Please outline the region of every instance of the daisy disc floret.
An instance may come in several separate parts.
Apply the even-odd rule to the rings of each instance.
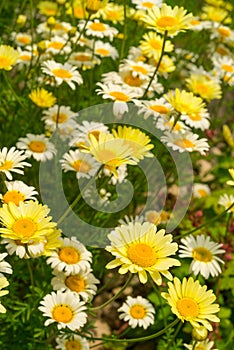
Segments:
[[[162,7],[160,8],[156,6],[148,11],[147,15],[144,16],[143,20],[146,24],[146,26],[159,32],[164,34],[166,30],[169,36],[175,36],[180,32],[190,28],[191,27],[190,22],[192,20],[193,16],[191,13],[187,14],[187,11],[182,7],[175,6],[174,8],[166,4],[162,4]]]
[[[168,303],[171,307],[172,311],[182,322],[189,321],[193,327],[198,327],[202,325],[212,332],[212,326],[209,322],[218,322],[221,320],[213,314],[219,312],[219,305],[214,303],[216,297],[212,290],[207,290],[207,286],[201,286],[198,280],[196,282],[191,276],[188,280],[184,277],[182,283],[176,276],[172,282],[168,282],[169,290],[168,288],[168,293],[161,293],[162,297],[166,299]]]
[[[6,189],[7,187],[7,191],[4,195],[0,194],[0,198],[2,202],[8,204],[9,202],[13,202],[17,205],[19,205],[20,201],[32,200],[36,200],[37,199],[33,196],[38,194],[38,193],[33,186],[28,186],[23,182],[18,180],[10,182],[6,181],[5,180]]]
[[[131,222],[127,225],[122,225],[118,227],[107,236],[111,242],[111,246],[107,246],[105,249],[115,256],[115,259],[107,264],[107,269],[111,269],[120,266],[119,271],[120,274],[124,274],[129,271],[132,273],[138,273],[139,278],[141,283],[146,283],[148,278],[147,275],[147,271],[149,273],[156,284],[161,285],[162,283],[162,279],[161,274],[171,280],[172,276],[168,269],[173,266],[180,266],[180,262],[174,258],[170,258],[169,256],[175,254],[178,248],[177,243],[172,242],[172,234],[165,234],[164,228],[158,231],[155,225],[147,222],[141,223],[137,222],[133,223]]]
[[[66,327],[74,331],[84,326],[87,320],[86,307],[84,306],[85,302],[79,300],[79,296],[74,296],[74,294],[70,292],[65,292],[57,291],[57,293],[53,292],[51,294],[47,294],[44,298],[40,303],[39,310],[43,312],[43,316],[49,317],[44,323],[46,327],[51,324],[56,322],[58,329],[66,328]]]
[[[20,174],[24,174],[23,170],[24,166],[32,166],[29,163],[24,161],[27,157],[27,155],[22,151],[16,150],[16,148],[12,146],[9,150],[5,147],[3,147],[0,151],[0,172],[2,172],[6,175],[7,179],[12,180],[12,176],[11,172],[15,172]]]
[[[56,338],[56,343],[58,344],[56,347],[56,349],[61,350],[90,350],[89,343],[86,339],[79,336],[80,335],[73,334],[71,335],[62,335]]]
[[[23,138],[19,138],[19,140],[17,143],[17,148],[25,150],[25,154],[29,157],[31,157],[32,156],[35,160],[40,161],[44,161],[51,160],[54,156],[56,154],[56,150],[55,147],[44,134],[37,134],[39,135],[32,134],[28,134]]]
[[[0,69],[9,70],[11,70],[13,65],[16,63],[20,55],[20,53],[12,48],[11,46],[5,45],[0,45]]]
[[[217,276],[221,273],[221,269],[219,263],[223,263],[225,262],[215,255],[224,253],[225,251],[224,249],[220,249],[222,246],[222,244],[218,244],[212,241],[211,241],[210,237],[206,237],[203,235],[199,235],[195,237],[191,235],[187,237],[180,240],[182,244],[179,245],[179,257],[184,258],[194,258],[190,266],[190,272],[193,272],[196,277],[200,273],[206,280],[210,275],[213,277]]]
[[[154,315],[155,311],[153,305],[146,299],[140,296],[138,296],[135,298],[128,296],[126,302],[122,303],[124,304],[117,310],[121,313],[119,317],[121,319],[128,322],[130,327],[132,328],[136,328],[137,326],[142,327],[146,330],[150,325],[154,323]]]

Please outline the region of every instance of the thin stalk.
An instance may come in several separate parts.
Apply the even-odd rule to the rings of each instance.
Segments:
[[[183,324],[181,321],[178,325],[176,330],[173,336],[169,342],[168,345],[168,349],[170,349],[170,345],[175,341],[176,337],[178,334]]]
[[[168,31],[165,31],[164,35],[162,48],[161,52],[160,57],[157,64],[154,72],[152,76],[146,89],[142,98],[145,98],[147,95],[149,89],[157,73],[161,63],[164,53],[165,47],[167,36]]]
[[[119,291],[118,293],[117,293],[111,298],[104,303],[98,306],[89,308],[89,310],[94,311],[100,310],[101,309],[105,307],[111,303],[119,297],[129,284],[131,281],[133,277],[133,274],[130,274],[127,280],[120,290]]]
[[[121,44],[121,48],[119,58],[119,62],[120,62],[124,55],[125,43],[126,43],[127,27],[127,1],[124,1],[124,5],[123,3],[124,9],[124,18],[123,35],[123,39]]]
[[[12,94],[23,109],[26,109],[26,107],[23,103],[20,98],[17,94],[12,86],[12,85],[9,80],[7,75],[3,70],[3,75],[6,83],[12,93]]]
[[[33,289],[34,287],[34,281],[32,269],[30,264],[29,259],[26,259],[26,262],[29,273],[30,278],[30,282]]]
[[[192,350],[196,350],[195,349],[197,342],[196,340],[193,345]]]

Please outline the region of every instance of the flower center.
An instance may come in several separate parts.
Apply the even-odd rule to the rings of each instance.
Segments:
[[[213,257],[212,253],[206,248],[202,247],[198,247],[194,249],[192,254],[194,259],[199,261],[206,262],[206,263],[212,261]]]
[[[185,317],[183,318],[197,317],[199,314],[199,307],[197,303],[197,302],[190,298],[186,298],[186,297],[179,300],[178,300],[176,305],[179,312],[181,316]]]
[[[69,340],[65,343],[66,349],[67,350],[82,350],[82,345],[76,340]]]
[[[138,77],[134,77],[130,74],[131,75],[126,76],[124,80],[125,83],[131,86],[133,86],[138,87],[142,85],[142,80]]]
[[[89,61],[90,60],[90,56],[89,55],[79,54],[80,55],[75,55],[74,58],[76,61],[81,61],[82,62]]]
[[[120,161],[116,154],[110,150],[106,149],[102,149],[98,155],[98,161],[104,164],[108,164],[106,165],[113,167],[117,167],[119,165],[119,161]]]
[[[168,113],[168,108],[165,107],[161,105],[151,105],[150,108],[151,109],[156,112],[161,113],[159,114],[164,114]]]
[[[22,37],[17,38],[17,40],[19,43],[26,44],[30,44],[31,40],[29,37],[22,36]]]
[[[72,320],[73,316],[73,312],[71,308],[68,305],[62,304],[55,306],[52,311],[52,316],[57,322],[68,323]]]
[[[228,50],[226,50],[226,49],[222,47],[218,47],[216,50],[216,52],[217,52],[221,55],[223,56],[228,55]]]
[[[208,92],[208,88],[207,85],[203,84],[204,83],[200,83],[196,85],[196,89],[199,94],[206,94]]]
[[[104,56],[108,56],[110,52],[109,51],[109,50],[101,48],[97,48],[99,49],[96,49],[96,53],[97,53]]]
[[[40,141],[31,141],[29,145],[28,144],[29,149],[33,152],[39,153],[43,153],[46,149],[46,146],[44,142]]]
[[[135,71],[143,74],[146,75],[148,74],[148,70],[143,67],[135,65],[131,67],[133,68],[132,69]]]
[[[103,23],[97,22],[92,23],[89,27],[91,29],[95,31],[102,31],[100,32],[106,31],[106,27]]]
[[[55,76],[63,79],[68,79],[72,77],[72,74],[65,69],[61,68],[55,68],[57,69],[53,69],[52,72]]]
[[[187,139],[178,139],[180,140],[176,140],[175,143],[177,145],[182,148],[192,148],[196,145],[189,140]]]
[[[141,4],[144,8],[145,7],[149,9],[150,9],[155,5],[151,2],[144,2]]]
[[[8,170],[12,168],[13,162],[11,161],[6,160],[2,165],[0,161],[0,171]]]
[[[63,247],[65,248],[61,248],[58,254],[61,261],[63,261],[67,264],[75,264],[79,262],[80,260],[80,254],[75,248],[71,247]]]
[[[226,71],[227,72],[234,72],[234,68],[230,65],[228,65],[224,64],[223,66],[222,64],[222,69]]]
[[[189,118],[194,121],[200,121],[202,118],[200,114],[196,113],[194,114],[192,114],[188,115]]]
[[[179,21],[175,18],[171,16],[163,16],[157,20],[157,25],[160,27],[166,28],[167,27],[171,27],[175,26],[178,22]]]
[[[130,100],[128,96],[125,94],[121,92],[115,91],[111,92],[108,94],[113,97],[117,100],[119,101],[128,102]]]
[[[3,199],[4,203],[8,204],[9,202],[13,202],[18,206],[20,201],[24,201],[25,200],[25,196],[21,193],[19,191],[13,190],[12,191],[8,191],[3,197]]]
[[[89,166],[91,165],[81,160],[78,160],[72,163],[72,167],[78,172],[87,173],[90,169],[91,167]]]
[[[199,189],[198,192],[199,193],[201,197],[203,197],[207,196],[207,192],[203,189]]]
[[[154,49],[156,50],[160,50],[162,46],[160,41],[158,40],[153,39],[149,41],[149,45]]]
[[[22,235],[24,237],[30,237],[34,234],[37,229],[37,226],[34,221],[30,218],[20,218],[15,221],[12,227],[13,231],[18,235]]]
[[[0,56],[0,67],[3,68],[8,67],[11,63],[10,59],[7,57],[2,56],[1,58]]]
[[[230,30],[225,28],[220,27],[219,29],[218,27],[218,32],[223,36],[229,37],[230,35]]]
[[[49,42],[48,48],[53,48],[57,50],[59,50],[63,48],[64,44],[60,42],[51,42],[50,44]]]
[[[129,246],[127,253],[128,258],[135,264],[140,266],[143,267],[149,267],[155,264],[157,260],[157,257],[155,251],[148,245],[144,243],[139,243]]]
[[[192,25],[197,25],[201,23],[199,20],[191,20],[190,23]]]
[[[65,284],[69,289],[76,292],[80,292],[85,290],[86,284],[84,280],[81,276],[77,275],[72,275],[67,277],[66,276]]]
[[[55,113],[52,118],[54,122],[56,122],[60,124],[65,122],[68,118],[66,114],[64,113],[59,113],[59,115],[56,113]]]
[[[32,58],[31,57],[30,55],[23,54],[25,55],[22,55],[18,58],[21,59],[23,61],[28,61]]]
[[[142,319],[146,316],[146,312],[145,307],[139,304],[134,304],[136,305],[131,306],[129,312],[132,318],[133,317],[135,319]]]

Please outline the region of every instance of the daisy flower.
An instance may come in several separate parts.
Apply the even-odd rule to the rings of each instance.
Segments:
[[[196,198],[200,198],[204,197],[209,196],[211,191],[210,190],[209,186],[205,184],[198,183],[194,183],[193,186],[193,196]]]
[[[201,286],[198,280],[196,281],[190,276],[188,280],[184,277],[182,283],[176,276],[172,282],[168,282],[169,290],[168,288],[168,293],[161,293],[162,297],[166,299],[168,303],[171,307],[172,312],[183,322],[185,321],[189,321],[193,327],[198,327],[202,325],[212,332],[212,326],[209,322],[218,322],[221,320],[215,315],[219,310],[219,305],[212,303],[217,299],[212,290],[207,290],[207,286]]]
[[[21,149],[25,150],[25,154],[29,157],[33,156],[32,157],[36,160],[39,161],[43,161],[50,160],[53,158],[56,153],[56,151],[55,147],[44,134],[37,135],[33,134],[27,134],[25,138],[19,138],[19,140],[16,145],[20,149]]]
[[[145,221],[149,222],[157,226],[162,223],[167,223],[167,222],[171,216],[171,214],[163,210],[160,212],[159,212],[155,210],[150,210],[145,213]]]
[[[55,223],[51,222],[51,218],[52,217],[48,216],[50,209],[45,205],[40,204],[34,201],[30,201],[25,203],[21,201],[18,207],[15,203],[9,202],[9,204],[3,204],[2,208],[0,208],[0,220],[3,227],[0,228],[0,233],[3,238],[8,238],[16,240],[19,240],[23,243],[27,243],[33,241],[31,240],[38,242],[42,241],[44,236],[53,230],[56,225]]]
[[[175,122],[175,118],[173,117],[169,118],[165,116],[163,117],[164,116],[160,117],[156,120],[156,128],[160,129],[158,130],[166,131],[164,130],[173,131],[175,133],[179,132],[182,133],[186,130],[188,130],[188,128],[183,122],[179,121]]]
[[[174,63],[174,58],[172,58],[167,55],[163,55],[162,59],[158,68],[158,74],[166,78],[168,77],[168,73],[175,71],[176,67]],[[156,67],[158,65],[159,59],[158,57],[154,57],[150,60],[150,64],[151,64]]]
[[[53,252],[51,256],[47,259],[47,263],[51,265],[52,269],[55,269],[67,275],[72,274],[79,274],[81,270],[85,272],[90,270],[90,264],[92,260],[92,256],[90,252],[86,249],[84,245],[81,243],[74,237],[68,238],[66,237],[62,239],[62,244],[60,248]]]
[[[51,1],[40,1],[38,5],[37,6],[41,14],[48,16],[55,16],[57,12],[58,8],[58,4]]]
[[[180,262],[174,258],[170,258],[169,256],[175,254],[178,248],[177,244],[172,242],[172,234],[166,234],[164,229],[157,231],[156,225],[146,222],[142,224],[138,222],[132,223],[131,222],[127,225],[122,225],[111,232],[108,237],[111,242],[111,246],[107,246],[105,249],[117,258],[107,264],[106,268],[111,269],[120,266],[119,271],[120,274],[124,274],[129,271],[132,273],[138,273],[139,278],[141,283],[147,283],[147,272],[149,273],[156,284],[161,286],[162,282],[161,274],[167,278],[172,279],[172,274],[168,271],[171,266],[180,266]]]
[[[9,150],[5,147],[3,147],[0,151],[0,172],[3,172],[6,176],[7,179],[12,180],[12,176],[11,172],[15,172],[19,174],[24,174],[24,173],[23,169],[25,165],[30,167],[32,165],[24,161],[27,157],[27,155],[22,151],[16,150],[16,148],[12,146]]]
[[[62,168],[65,172],[70,171],[75,171],[77,179],[82,178],[82,177],[89,178],[95,175],[100,167],[100,165],[90,154],[86,154],[78,150],[72,151],[74,150],[70,150],[70,151],[63,155],[63,157],[60,161]]]
[[[204,5],[202,8],[201,19],[206,20],[213,21],[211,22],[216,22],[224,24],[228,24],[232,22],[232,18],[229,16],[229,12],[226,9],[218,7],[208,5]]]
[[[52,92],[49,92],[43,88],[38,88],[36,89],[31,91],[30,95],[29,93],[29,98],[38,106],[44,108],[48,108],[53,106],[56,102],[56,97],[53,96]]]
[[[231,174],[232,180],[228,180],[226,183],[229,185],[234,186],[234,168],[229,168],[231,169],[228,169],[230,176]]]
[[[85,271],[87,272],[80,271],[80,273],[76,274],[65,275],[63,272],[60,272],[54,269],[53,274],[56,276],[52,278],[51,283],[53,287],[54,290],[69,291],[73,292],[73,293],[78,295],[86,302],[87,302],[89,298],[93,298],[91,297],[96,294],[97,288],[96,284],[100,283],[101,282],[97,279],[95,277],[90,271]]]
[[[101,63],[100,59],[93,55],[94,54],[90,51],[85,51],[81,52],[73,52],[70,57],[68,61],[70,63],[82,69],[83,70],[85,70],[93,68],[96,64],[100,64]]]
[[[46,74],[53,77],[58,85],[63,84],[61,83],[66,82],[72,90],[75,90],[75,86],[74,82],[75,82],[79,85],[83,83],[83,80],[80,74],[77,70],[77,69],[78,68],[73,66],[68,63],[62,64],[52,60],[48,60],[42,64],[42,72]]]
[[[123,24],[124,18],[124,9],[123,5],[116,4],[112,2],[110,3],[104,1],[102,6],[96,14],[96,17],[103,17],[101,18],[105,21],[110,21],[114,24],[118,24],[119,23]]]
[[[98,140],[100,132],[109,133],[108,128],[107,126],[102,123],[96,122],[83,121],[82,124],[77,124],[77,128],[73,131],[72,138],[69,144],[71,147],[74,146],[81,148],[87,148],[89,143],[89,135],[91,134],[97,138]]]
[[[18,206],[20,202],[21,201],[32,200],[36,200],[35,194],[36,195],[38,195],[38,193],[33,186],[29,186],[24,183],[25,182],[19,181],[15,181],[9,182],[5,181],[5,186],[6,184],[7,191],[4,195],[0,194],[0,198],[2,202],[8,204],[9,202],[13,202],[14,203]]]
[[[222,95],[222,92],[221,87],[217,79],[213,79],[205,75],[199,74],[191,74],[191,76],[187,79],[186,80],[186,84],[189,89],[195,94],[197,94],[201,97],[209,102],[210,101],[214,99],[221,99]]]
[[[94,53],[96,55],[102,57],[100,58],[110,57],[114,60],[118,58],[118,53],[117,49],[108,43],[103,42],[99,40],[95,42]]]
[[[53,55],[54,55],[61,52],[61,54],[66,54],[70,53],[71,49],[70,44],[66,39],[59,36],[55,36],[48,40],[46,42],[46,52],[50,53]]]
[[[157,7],[156,6],[149,10],[147,14],[144,16],[143,20],[146,24],[146,26],[159,32],[164,34],[166,30],[169,36],[176,36],[179,32],[184,31],[191,28],[190,21],[192,20],[193,16],[191,13],[187,14],[187,11],[182,7],[175,6],[174,8],[164,3],[163,3],[161,8]]]
[[[9,70],[11,70],[13,65],[15,65],[20,55],[18,51],[13,49],[11,46],[5,45],[0,45],[0,69]]]
[[[3,277],[3,274],[1,273],[5,273],[12,274],[12,268],[10,264],[3,259],[9,254],[7,253],[3,253],[1,254],[0,255],[0,277]]]
[[[188,126],[201,129],[201,130],[205,130],[209,128],[210,124],[209,118],[210,118],[209,114],[205,109],[199,113],[195,113],[181,114],[181,120],[183,120]]]
[[[218,350],[213,347],[214,345],[214,341],[209,341],[211,340],[207,339],[203,341],[193,341],[192,344],[183,344],[186,349],[193,350]]]
[[[155,6],[161,6],[162,4],[162,0],[132,0],[132,3],[136,5],[136,9],[140,10],[144,10],[147,11],[151,9]]]
[[[234,202],[234,197],[233,195],[229,195],[226,194],[222,195],[221,195],[219,199],[218,204],[219,204],[225,207],[225,210],[229,208]],[[228,213],[234,212],[234,205],[232,208],[228,210]]]
[[[53,292],[51,294],[47,294],[40,303],[40,305],[38,308],[42,313],[43,311],[43,316],[48,317],[44,324],[46,327],[56,321],[58,329],[66,328],[66,327],[74,331],[83,327],[87,320],[87,316],[86,312],[85,302],[79,300],[79,296],[74,296],[74,293],[57,291],[57,293]]]
[[[55,339],[57,344],[56,349],[61,350],[75,349],[80,350],[88,350],[90,349],[88,341],[86,339],[79,336],[75,334],[71,335],[61,335],[59,336]]]
[[[4,288],[8,286],[9,284],[8,280],[4,277],[0,277],[0,297],[1,297],[9,293],[9,291],[7,290],[1,290]],[[5,307],[1,304],[1,301],[0,304],[0,313],[6,313],[6,311]]]
[[[193,133],[189,131],[179,132],[171,132],[165,131],[164,136],[161,137],[161,141],[166,144],[174,150],[178,151],[181,153],[186,151],[188,152],[192,152],[197,151],[204,156],[209,149],[209,146],[206,139],[205,138],[199,139],[199,135]]]
[[[75,117],[77,117],[77,113],[74,113],[69,106],[62,106],[54,105],[54,106],[43,112],[43,117],[41,118],[45,123],[46,127],[51,131],[55,131],[57,127],[61,129],[71,129],[75,128],[77,124],[76,125]]]
[[[190,274],[192,271],[196,277],[200,273],[206,279],[208,279],[210,275],[213,277],[217,276],[221,273],[221,269],[219,263],[223,263],[225,262],[215,255],[220,254],[226,252],[222,248],[221,250],[222,244],[218,244],[210,240],[210,237],[206,237],[203,235],[199,235],[195,237],[192,235],[188,236],[188,237],[181,239],[181,243],[183,243],[179,245],[179,257],[184,258],[194,258],[190,266]]]
[[[215,73],[229,85],[233,85],[234,79],[234,61],[231,57],[227,57],[223,56],[225,57],[215,58],[213,59],[214,69]]]
[[[24,33],[19,33],[21,32],[17,33],[13,32],[11,36],[12,36],[12,40],[14,37],[14,41],[15,40],[17,45],[21,46],[30,45],[32,40],[32,38],[30,34]]]
[[[172,111],[172,107],[170,103],[168,103],[164,97],[160,97],[162,98],[146,101],[148,100],[142,100],[139,106],[139,110],[138,114],[144,114],[144,119],[146,119],[151,115],[156,119],[161,116],[168,116],[170,115]]]
[[[153,57],[158,58],[161,54],[163,43],[163,38],[152,31],[149,32],[144,34],[140,43],[139,47],[141,48],[143,55],[147,56],[149,58]],[[167,40],[166,39],[164,52],[169,52],[173,51],[174,47],[171,41]]]
[[[188,92],[184,90],[179,90],[177,87],[175,90],[171,90],[166,94],[164,96],[167,101],[171,104],[176,111],[181,113],[182,114],[186,115],[187,114],[194,114],[204,112],[205,106],[205,104],[201,98],[196,96],[191,92]]]
[[[105,38],[105,37],[109,38],[109,39],[111,42],[118,33],[118,31],[116,28],[112,27],[105,23],[100,22],[100,21],[96,19],[93,21],[88,21],[86,28],[86,35],[88,36],[92,36],[100,38]],[[79,29],[82,30],[84,26],[84,21],[80,21],[80,22],[78,25]]]
[[[144,79],[148,76],[152,75],[154,71],[154,67],[141,61],[137,62],[133,60],[127,59],[126,59],[120,64],[119,68],[120,70],[123,74],[128,73],[130,72],[133,78],[139,77],[140,79]]]
[[[146,299],[140,296],[138,296],[134,298],[130,296],[128,296],[126,300],[123,304],[117,311],[122,313],[119,316],[120,319],[122,319],[127,322],[131,328],[136,328],[137,326],[142,327],[146,330],[150,325],[154,323],[154,317],[155,311],[153,305]]]

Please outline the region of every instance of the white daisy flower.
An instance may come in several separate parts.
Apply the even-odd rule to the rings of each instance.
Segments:
[[[113,185],[116,185],[118,183],[123,183],[126,178],[128,174],[127,171],[127,166],[126,164],[122,164],[124,165],[121,165],[116,169],[117,173],[117,177],[113,176],[110,170],[109,169],[104,167],[102,170],[103,174],[106,176],[107,176],[111,177],[109,183]]]
[[[86,35],[89,36],[89,35],[92,36],[100,38],[104,38],[105,37],[109,38],[109,39],[111,42],[118,33],[118,31],[116,28],[112,27],[105,23],[98,21],[100,20],[95,19],[94,21],[88,21],[88,22],[86,26]],[[79,25],[78,23],[78,27],[81,31],[84,27],[85,21],[80,21]]]
[[[17,64],[18,68],[22,68],[25,65],[29,65],[35,58],[31,52],[25,50],[21,50],[21,48],[18,48],[18,51],[20,55],[18,59]]]
[[[53,28],[49,27],[47,23],[48,22],[43,22],[38,25],[36,29],[36,32],[40,34],[45,38],[48,38],[48,36],[50,33],[54,36],[58,36],[62,37],[62,36],[67,34],[72,28],[72,26],[70,23],[66,22],[61,22],[56,19]]]
[[[52,278],[51,283],[53,287],[54,290],[69,291],[73,292],[73,293],[78,295],[86,302],[87,302],[89,298],[93,298],[91,297],[96,294],[97,288],[96,284],[100,283],[101,282],[97,279],[95,277],[91,272],[87,271],[86,272],[80,271],[80,273],[76,274],[65,275],[63,272],[60,272],[54,269],[53,274],[56,276]]]
[[[184,121],[185,121],[185,123],[191,127],[198,128],[202,130],[205,130],[209,128],[210,124],[209,118],[210,118],[209,114],[206,109],[205,109],[200,112],[201,113],[197,113],[189,114],[190,113],[185,114],[181,114],[180,119]]]
[[[57,291],[57,293],[53,292],[51,294],[47,294],[40,303],[41,306],[37,307],[42,313],[43,311],[43,316],[48,317],[44,324],[46,326],[56,322],[58,329],[66,328],[67,327],[73,331],[77,330],[84,326],[87,321],[87,316],[86,312],[85,302],[81,301],[80,300],[79,296],[75,296],[74,293]]]
[[[110,57],[115,60],[116,59],[118,58],[118,53],[117,49],[108,43],[103,42],[99,40],[95,42],[94,53],[94,54],[103,58],[108,57]]]
[[[60,161],[62,168],[65,172],[70,171],[75,171],[77,179],[82,178],[82,177],[89,178],[95,175],[100,167],[100,164],[89,154],[84,153],[78,150],[72,151],[74,150],[70,150],[70,151],[63,155],[63,157]]]
[[[94,66],[101,63],[101,60],[95,56],[93,54],[91,51],[85,51],[81,52],[73,52],[69,58],[68,62],[75,66],[76,66],[85,70],[93,68]]]
[[[198,17],[194,17],[190,22],[191,27],[190,29],[194,31],[200,31],[206,29],[211,29],[213,26],[214,22],[207,20],[203,20]]]
[[[173,117],[169,118],[166,116],[161,116],[163,117],[159,117],[156,122],[156,128],[163,131],[167,130],[168,131],[172,132],[173,129],[173,133],[182,133],[189,129],[188,128],[183,122],[179,121],[178,120],[175,124],[175,118]]]
[[[71,349],[78,350],[88,350],[90,349],[88,341],[86,339],[79,336],[75,334],[71,335],[60,335],[55,339],[57,344],[56,349],[61,350],[73,350]]]
[[[89,142],[89,135],[91,134],[95,136],[98,139],[100,132],[109,133],[108,128],[105,124],[96,122],[83,121],[82,124],[77,124],[77,128],[72,135],[72,138],[69,144],[72,148],[72,146],[80,147],[80,148],[88,146]]]
[[[7,204],[10,202],[14,202],[18,206],[20,201],[32,200],[36,200],[36,196],[35,198],[34,195],[38,195],[38,193],[33,186],[27,186],[24,182],[20,181],[16,180],[18,181],[13,181],[11,182],[5,181],[5,186],[6,184],[7,191],[4,195],[0,193],[0,198],[2,202]]]
[[[138,114],[144,113],[144,119],[146,119],[150,116],[152,116],[156,119],[161,116],[170,116],[171,113],[173,109],[170,103],[168,103],[164,97],[160,97],[162,98],[151,100],[142,100],[139,106],[139,110]]]
[[[185,344],[184,342],[184,346],[186,349],[193,350],[219,350],[213,347],[215,342],[213,341],[209,341],[211,340],[207,339],[203,341],[193,341],[192,344]]]
[[[17,151],[15,147],[11,147],[8,151],[7,147],[3,147],[0,151],[0,172],[3,172],[6,176],[7,179],[12,180],[12,176],[11,172],[15,172],[19,174],[24,174],[24,173],[23,169],[25,165],[30,167],[32,165],[24,161],[27,157],[27,156],[24,151],[19,151],[18,149]]]
[[[11,36],[14,41],[15,39],[16,44],[20,46],[24,46],[29,45],[31,44],[32,38],[30,34],[26,33],[20,33],[22,32],[17,33],[13,32]]]
[[[210,27],[211,31],[210,39],[220,39],[220,41],[225,43],[230,44],[234,39],[234,30],[229,27],[219,23],[212,22],[212,26]]]
[[[224,80],[227,84],[232,86],[234,83],[234,60],[232,57],[228,57],[224,56],[225,57],[220,57],[218,58],[214,57],[213,59],[214,69],[214,73],[218,75],[219,77],[220,78]]]
[[[199,139],[199,135],[193,133],[189,131],[188,131],[184,133],[178,133],[165,131],[164,136],[161,137],[161,141],[169,146],[174,150],[178,151],[181,153],[186,151],[190,152],[197,151],[203,155],[205,155],[207,150],[209,150],[209,146],[206,139],[205,138]]]
[[[71,274],[78,274],[82,271],[90,271],[90,264],[92,261],[92,255],[85,247],[82,243],[81,243],[74,237],[68,238],[66,237],[62,239],[62,244],[60,248],[52,253],[51,257],[47,258],[47,263],[51,265],[52,269],[56,269],[61,272],[63,271],[66,275]]]
[[[50,53],[53,55],[61,52],[61,54],[67,54],[71,52],[71,47],[69,42],[67,42],[67,38],[65,37],[55,36],[49,39],[51,40],[45,40],[46,48],[46,52]]]
[[[190,274],[192,271],[196,277],[200,273],[207,280],[211,274],[212,277],[218,276],[222,272],[219,263],[223,264],[225,262],[215,255],[225,253],[225,249],[220,249],[223,245],[211,241],[210,237],[206,237],[202,234],[195,237],[192,235],[181,239],[181,243],[183,243],[179,245],[179,258],[194,258],[190,266]]]
[[[200,198],[204,197],[209,196],[211,191],[210,190],[209,186],[205,184],[198,183],[194,183],[193,186],[193,196],[196,198]]]
[[[65,82],[69,85],[72,90],[75,90],[75,86],[74,82],[75,82],[79,85],[83,83],[83,80],[80,74],[77,70],[77,69],[78,68],[73,66],[68,63],[62,64],[52,60],[49,60],[43,63],[42,64],[42,69],[43,73],[47,74],[50,76],[54,77],[55,80],[58,85],[63,84],[61,83]]]
[[[122,313],[118,317],[129,323],[130,328],[136,328],[137,326],[142,327],[146,330],[150,325],[154,323],[154,317],[155,311],[153,305],[146,299],[140,296],[138,296],[135,298],[128,296],[125,303],[117,310]]]
[[[136,215],[135,217],[131,216],[129,216],[125,215],[124,218],[123,218],[119,220],[118,221],[119,226],[124,225],[128,225],[130,223],[134,223],[138,222],[138,223],[142,224],[145,220],[144,216],[140,216]]]
[[[58,109],[58,105],[54,105],[54,106],[44,111],[43,112],[43,117],[41,118],[45,123],[46,127],[51,131],[55,131],[57,127],[60,129],[72,129],[76,128],[77,122],[76,124],[75,118],[77,115],[77,113],[74,113],[69,106],[65,106],[61,105]]]
[[[229,195],[226,194],[222,195],[221,195],[219,199],[218,204],[219,204],[225,207],[225,209],[228,209],[234,202],[234,197],[233,195]],[[232,208],[228,210],[228,213],[234,212],[234,205]]]
[[[43,253],[44,249],[44,245],[43,242],[32,242],[27,244],[27,251],[26,249],[26,245],[21,242],[22,241],[5,238],[2,240],[2,244],[6,244],[6,249],[9,255],[13,255],[15,254],[21,259],[27,259],[31,257],[35,257]],[[30,255],[27,254],[29,253]]]
[[[137,62],[133,60],[126,59],[120,64],[119,68],[120,72],[125,73],[129,73],[130,71],[133,77],[133,78],[140,77],[138,78],[143,79],[147,78],[154,73],[155,67],[152,66],[141,61]]]
[[[155,6],[156,6],[160,7],[162,4],[162,0],[132,0],[132,3],[135,4],[137,9],[139,10],[143,10],[147,11],[151,9]]]
[[[21,149],[25,150],[25,154],[29,157],[31,157],[32,156],[35,160],[40,161],[44,161],[52,159],[56,153],[56,151],[55,147],[44,134],[37,135],[33,134],[27,134],[25,138],[19,138],[19,140],[16,145],[20,149]]]
[[[3,259],[9,254],[7,253],[1,253],[0,256],[0,277],[3,277],[3,274],[2,273],[12,274],[12,268],[10,264]]]

